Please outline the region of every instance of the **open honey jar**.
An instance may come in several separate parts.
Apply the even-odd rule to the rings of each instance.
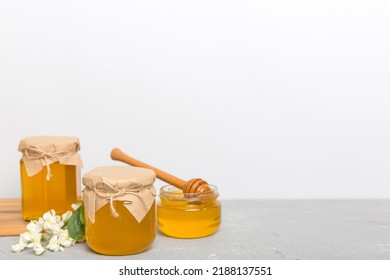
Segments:
[[[127,155],[117,148],[114,148],[111,152],[111,158],[128,164],[153,170],[158,178],[170,184],[165,186],[160,189],[160,201],[157,207],[158,223],[161,232],[168,236],[179,238],[198,238],[210,235],[217,231],[221,223],[221,204],[218,200],[218,192],[217,187],[210,185],[205,181],[199,178],[196,178],[186,181]]]
[[[198,238],[210,235],[217,231],[221,223],[221,204],[218,200],[218,192],[217,187],[210,185],[210,192],[196,193],[186,193],[184,194],[182,190],[170,185],[160,188],[160,201],[157,207],[159,228],[165,235],[178,238]]]

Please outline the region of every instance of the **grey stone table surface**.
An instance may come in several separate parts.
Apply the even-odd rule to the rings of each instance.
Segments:
[[[140,254],[115,257],[96,254],[89,249],[86,243],[77,244],[58,253],[46,252],[38,257],[33,254],[32,250],[27,250],[20,253],[11,253],[11,244],[18,243],[18,237],[0,237],[0,259],[134,259],[263,259],[267,260],[280,259],[292,260],[297,259],[312,259],[316,260],[327,259],[343,260],[348,259],[354,260],[359,259],[373,260],[382,259],[390,260],[390,200],[235,200],[222,201],[222,224],[218,232],[209,237],[197,239],[176,239],[167,237],[158,232],[155,242],[150,249]]]

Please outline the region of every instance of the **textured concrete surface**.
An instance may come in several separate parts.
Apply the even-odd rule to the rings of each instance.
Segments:
[[[252,200],[244,201],[222,201],[223,209],[222,225],[218,232],[210,237],[190,240],[169,238],[159,232],[153,246],[147,251],[136,255],[112,257],[95,254],[83,243],[67,249],[63,252],[56,253],[46,252],[37,258],[30,249],[20,253],[11,252],[11,244],[18,243],[18,237],[0,237],[0,259],[270,259],[390,259],[390,200]]]

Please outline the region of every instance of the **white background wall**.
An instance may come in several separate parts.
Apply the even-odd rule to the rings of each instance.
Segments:
[[[262,0],[132,1],[0,1],[0,126],[1,132],[0,197],[20,196],[17,144],[22,137],[36,135],[67,135],[79,137],[86,171],[100,165],[112,164],[108,154],[116,145],[135,157],[184,178],[201,177],[219,186],[222,198],[390,198],[390,1],[314,1]]]

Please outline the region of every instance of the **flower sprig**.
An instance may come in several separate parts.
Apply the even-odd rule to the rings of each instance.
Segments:
[[[60,216],[53,210],[46,212],[42,217],[37,220],[31,221],[26,228],[28,230],[20,235],[19,243],[11,246],[14,252],[20,252],[27,248],[33,248],[35,255],[40,255],[47,249],[54,252],[62,251],[66,248],[70,247],[78,241],[84,241],[84,220],[83,205],[79,206],[75,212],[68,211]]]

